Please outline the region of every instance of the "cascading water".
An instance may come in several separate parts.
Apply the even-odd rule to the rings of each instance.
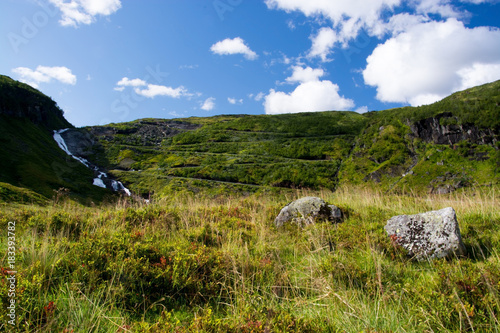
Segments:
[[[93,181],[93,185],[103,188],[107,188],[104,182],[104,179],[109,180],[114,191],[124,191],[128,196],[132,196],[130,190],[125,187],[121,182],[114,180],[109,179],[107,174],[99,170],[99,168],[91,163],[87,160],[78,156],[73,155],[69,150],[67,145],[64,139],[61,134],[67,131],[69,129],[64,129],[60,130],[54,130],[54,139],[62,150],[66,152],[70,156],[76,160],[83,164],[90,169],[98,173],[98,175]]]

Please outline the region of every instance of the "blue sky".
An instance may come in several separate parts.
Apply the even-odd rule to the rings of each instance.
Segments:
[[[1,0],[0,5],[0,73],[30,84],[53,98],[64,111],[67,119],[76,126],[94,125],[148,118],[170,118],[227,114],[270,114],[334,110],[373,111],[408,105],[421,105],[431,103],[459,90],[500,79],[500,0],[490,0],[163,0]]]

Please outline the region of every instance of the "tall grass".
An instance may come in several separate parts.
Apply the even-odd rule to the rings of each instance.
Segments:
[[[456,332],[499,332],[500,295],[500,201],[495,190],[438,196],[386,195],[380,192],[357,188],[342,188],[336,191],[300,191],[277,195],[263,194],[209,197],[182,196],[159,199],[148,205],[123,199],[117,203],[96,207],[84,207],[67,201],[47,207],[14,205],[3,205],[0,215],[0,224],[5,231],[8,221],[16,221],[18,282],[17,289],[18,330],[22,332],[233,332]],[[383,228],[389,217],[449,207],[455,208],[468,254],[464,257],[420,263],[410,261],[400,249],[393,247]],[[283,206],[297,197],[319,196],[349,213],[344,223],[336,225],[321,223],[302,229],[291,226],[275,229],[273,220]],[[2,278],[0,321],[3,330],[8,328],[5,310],[8,301],[6,284]],[[6,237],[2,237],[1,244],[5,249]],[[8,265],[4,256],[0,266]]]

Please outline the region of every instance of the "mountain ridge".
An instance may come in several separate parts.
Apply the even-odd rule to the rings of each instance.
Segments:
[[[458,92],[434,104],[415,108],[407,107],[359,114],[351,111],[333,111],[275,115],[227,115],[170,119],[139,119],[132,122],[75,128],[65,120],[62,112],[52,100],[34,89],[5,77],[0,78],[0,96],[11,96],[0,100],[2,123],[17,127],[24,126],[40,136],[29,140],[16,140],[35,151],[43,152],[34,160],[42,160],[47,156],[57,156],[54,160],[63,167],[65,178],[52,167],[34,168],[31,173],[40,173],[52,180],[41,186],[33,186],[11,167],[17,160],[22,159],[23,153],[15,153],[2,143],[4,156],[9,156],[11,165],[0,174],[0,181],[27,188],[49,197],[51,190],[64,187],[82,197],[102,198],[103,193],[91,186],[92,172],[74,164],[53,142],[51,131],[62,128],[70,128],[64,134],[72,154],[85,158],[120,180],[136,194],[148,199],[151,194],[162,196],[179,191],[218,193],[222,191],[253,192],[257,190],[283,190],[296,188],[327,189],[333,190],[342,185],[358,185],[374,187],[386,191],[408,191],[440,193],[449,193],[461,188],[498,183],[500,166],[499,142],[500,132],[500,81]],[[34,94],[23,104],[14,97]],[[39,105],[49,105],[52,109],[44,114]],[[78,182],[71,181],[73,172],[79,172]]]

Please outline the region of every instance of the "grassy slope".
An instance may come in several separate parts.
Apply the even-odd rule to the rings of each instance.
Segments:
[[[122,161],[134,161],[127,167],[136,171],[116,172],[134,191],[141,193],[155,192],[165,194],[166,188],[175,188],[181,183],[193,187],[223,188],[223,182],[239,184],[250,190],[265,187],[306,188],[335,188],[337,181],[337,174],[342,160],[347,157],[357,135],[366,124],[366,119],[361,115],[351,112],[323,112],[273,116],[222,116],[207,118],[190,118],[177,120],[203,125],[198,130],[185,131],[170,138],[165,139],[161,145],[145,144],[143,140],[130,135],[116,134],[111,142],[101,138],[106,156],[111,163],[110,168],[119,166]],[[138,126],[138,121],[126,124],[112,124],[104,127],[124,130]]]
[[[47,331],[102,332],[126,331],[139,332],[453,332],[461,331],[498,332],[500,328],[500,221],[498,196],[493,192],[476,192],[474,196],[466,195],[416,197],[388,195],[359,189],[343,189],[336,192],[297,192],[292,195],[221,196],[216,199],[178,195],[146,206],[123,202],[115,206],[83,207],[69,203],[51,207],[3,205],[0,211],[0,228],[7,229],[7,221],[16,221],[17,252],[16,256],[19,332]],[[392,216],[448,207],[455,206],[464,242],[470,253],[465,257],[424,263],[411,262],[397,249],[393,247],[383,228],[386,220]],[[294,228],[276,229],[272,222],[282,206],[291,200],[306,195],[317,195],[351,212],[346,221],[341,225],[319,224],[300,230]],[[0,308],[6,309],[7,284],[0,283]],[[4,311],[0,311],[0,323],[7,323]],[[0,266],[8,265],[3,257]],[[3,249],[6,237],[0,240]]]
[[[448,186],[475,186],[498,183],[500,175],[500,155],[498,147],[487,145],[472,145],[465,142],[455,147],[424,142],[411,136],[410,125],[420,120],[432,117],[444,112],[452,112],[456,124],[472,124],[480,129],[487,128],[500,134],[500,81],[460,92],[432,105],[415,108],[409,107],[368,113],[361,115],[350,112],[326,112],[293,114],[270,116],[220,116],[208,118],[188,118],[179,120],[202,125],[199,129],[181,133],[166,139],[160,145],[144,143],[143,138],[118,133],[111,141],[101,139],[110,168],[125,166],[125,170],[113,172],[137,192],[144,194],[154,193],[161,196],[180,189],[191,191],[224,191],[228,182],[234,189],[245,183],[244,191],[254,191],[264,188],[321,188],[334,189],[339,184],[363,184],[384,190],[425,192]],[[129,123],[113,124],[104,127],[125,130],[142,126],[139,121]]]
[[[67,156],[58,146],[52,137],[54,129],[63,128],[71,126],[63,117],[56,114],[60,111],[51,99],[25,84],[0,76],[0,103],[3,109],[14,110],[18,108],[24,112],[30,106],[36,105],[49,109],[48,116],[42,123],[36,123],[27,116],[19,117],[0,114],[0,157],[0,181],[14,186],[28,189],[49,198],[54,195],[54,191],[62,187],[68,188],[78,200],[102,200],[107,193],[91,185],[93,173],[85,167]],[[6,191],[13,188],[0,186]]]
[[[367,184],[386,190],[426,192],[433,186],[444,186],[461,181],[469,186],[477,186],[485,184],[498,183],[500,179],[500,156],[498,146],[474,145],[463,142],[454,147],[424,142],[412,137],[409,125],[417,121],[435,116],[444,112],[451,112],[455,118],[452,120],[457,124],[472,124],[481,129],[491,129],[500,135],[500,81],[495,82],[456,93],[441,101],[431,105],[414,108],[409,107],[370,113],[366,115],[370,120],[367,126],[359,137],[351,159],[344,165],[339,176],[344,183]],[[476,157],[485,153],[486,159],[479,162]],[[402,177],[412,167],[413,174]]]
[[[326,112],[262,116],[220,116],[208,118],[191,118],[178,120],[201,125],[197,130],[183,130],[159,144],[134,134],[117,134],[112,137],[100,137],[103,149],[96,151],[96,163],[107,167],[136,193],[148,196],[152,193],[161,196],[180,191],[221,193],[225,191],[246,192],[274,189],[307,188],[314,189],[334,189],[340,184],[364,184],[385,190],[425,192],[439,187],[457,185],[475,186],[498,183],[500,175],[500,155],[498,147],[464,144],[458,147],[440,146],[423,142],[410,137],[410,124],[443,112],[452,112],[456,123],[469,123],[481,128],[488,128],[500,133],[500,81],[455,94],[433,105],[416,108],[402,108],[359,115],[353,112]],[[65,186],[80,196],[101,200],[106,191],[90,185],[91,172],[73,161],[68,161],[52,139],[52,129],[71,126],[62,118],[62,112],[52,100],[33,88],[0,75],[0,106],[5,110],[27,110],[36,105],[53,111],[40,124],[32,114],[23,118],[0,115],[0,129],[5,135],[1,138],[0,155],[9,157],[0,162],[0,181],[27,188],[50,198],[54,189]],[[131,123],[111,124],[104,127],[117,129],[124,133],[133,128],[144,126],[140,120]],[[402,178],[411,168],[412,174]]]

